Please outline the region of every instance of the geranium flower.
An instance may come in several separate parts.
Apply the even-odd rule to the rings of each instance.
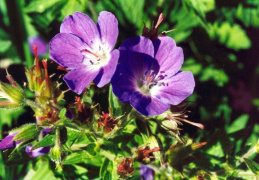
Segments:
[[[60,28],[60,33],[53,38],[50,43],[50,58],[52,59],[60,65],[71,71],[64,76],[64,79],[70,89],[79,94],[81,94],[90,83],[94,80],[98,87],[102,87],[108,83],[109,83],[115,71],[119,56],[119,50],[113,50],[118,34],[118,22],[115,16],[111,12],[102,11],[99,15],[97,25],[92,21],[90,17],[85,14],[78,12],[76,12],[72,15],[67,16],[63,21]]]
[[[183,63],[183,52],[181,48],[176,46],[175,41],[169,37],[160,37],[152,42],[150,39],[140,36],[132,38],[125,41],[119,48],[120,52],[119,64],[111,82],[113,92],[120,101],[124,102],[128,102],[140,113],[146,116],[157,115],[161,114],[170,108],[170,105],[177,105],[190,95],[192,94],[195,84],[193,75],[191,72],[183,71],[179,71]]]

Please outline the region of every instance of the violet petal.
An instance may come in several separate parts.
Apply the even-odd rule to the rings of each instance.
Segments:
[[[50,132],[53,130],[49,128],[46,129],[44,129],[42,130],[43,136],[44,137]]]
[[[180,69],[183,63],[184,55],[183,57],[183,52],[182,48],[178,47],[177,47],[175,42],[172,38],[168,37],[160,37],[153,42],[155,50],[155,58],[158,62],[160,66],[160,72],[162,71],[167,73],[167,76],[171,76],[178,72]]]
[[[13,148],[17,146],[16,145],[22,142],[22,140],[18,141],[13,141],[13,138],[20,132],[17,132],[10,134],[5,137],[0,143],[0,149],[4,150],[7,149]]]
[[[145,165],[141,164],[140,167],[140,171],[141,179],[144,180],[153,180],[154,178],[154,170]]]
[[[195,83],[194,78],[192,73],[187,71],[183,71],[178,73],[174,76],[170,78],[163,80],[165,86],[154,86],[151,91],[153,96],[157,97],[158,98],[162,101],[170,104],[177,105],[183,101],[186,98],[192,94],[195,86]]]
[[[152,98],[154,97],[144,95],[137,91],[131,95],[131,97],[130,104],[140,113],[146,116],[149,116],[158,115],[164,112],[170,108],[170,104],[163,103],[163,102],[156,98]]]
[[[81,51],[87,48],[89,48],[81,39],[74,35],[70,34],[62,33],[58,33],[50,42],[50,58],[62,66],[63,66],[68,69],[74,69],[82,66],[82,61],[83,63],[84,57]]]
[[[63,33],[68,33],[73,34],[79,37],[90,46],[91,46],[92,42],[96,40],[96,39],[100,39],[99,31],[98,30],[96,25],[89,16],[83,13],[79,12],[76,12],[72,15],[70,15],[65,18],[62,23],[60,28],[60,32]]]
[[[135,77],[134,79],[133,75],[128,75],[128,74],[127,70],[123,64],[119,64],[111,81],[112,89],[112,90],[114,94],[121,102],[125,102],[125,103],[130,101],[130,96],[131,98],[132,93],[136,91],[135,82]]]
[[[98,87],[102,87],[111,81],[112,76],[113,76],[117,66],[118,62],[119,54],[119,50],[113,50],[111,54],[111,57],[107,65],[103,66],[101,70],[95,79],[96,80],[94,80]]]
[[[135,36],[137,37],[130,38],[124,41],[122,45],[120,46],[119,50],[123,50],[132,51],[136,52],[143,53],[152,57],[154,57],[154,47],[151,40],[142,36]]]
[[[98,26],[102,42],[106,42],[108,43],[110,47],[110,51],[111,51],[115,44],[118,36],[119,31],[118,28],[118,21],[116,17],[111,13],[106,11],[102,11],[99,15],[97,25]]]
[[[80,69],[73,70],[67,73],[63,78],[71,90],[77,93],[77,94],[81,94],[86,88],[95,78],[99,72],[99,69],[88,69],[85,67],[84,67]]]
[[[32,151],[30,150],[34,147],[31,145],[29,146],[27,146],[25,150],[28,155],[33,158],[44,155],[48,153],[49,153],[50,149],[50,146],[42,147],[36,149]]]

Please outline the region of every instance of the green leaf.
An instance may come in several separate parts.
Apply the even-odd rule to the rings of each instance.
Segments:
[[[55,176],[52,170],[49,166],[48,161],[42,161],[42,163],[38,166],[36,170],[32,168],[31,167],[27,174],[23,179],[24,180],[38,179],[43,180],[56,180],[61,179],[56,177]]]
[[[91,155],[90,157],[86,151],[79,151],[81,152],[76,152],[69,155],[65,157],[65,158],[62,163],[62,165],[67,165],[71,164],[72,165],[78,163],[85,163],[85,161],[88,161],[86,160],[91,159]]]
[[[251,25],[255,27],[259,27],[259,18],[258,5],[259,5],[258,1],[254,0],[256,1],[248,1],[246,2],[250,4],[249,5],[239,4],[236,11],[236,17],[242,21],[245,25],[245,26],[249,26]]]
[[[259,175],[259,164],[253,161],[246,158],[244,158],[244,160],[247,166],[255,175]]]
[[[35,12],[42,13],[48,9],[49,8],[50,8],[57,4],[55,3],[65,2],[62,0],[53,0],[49,1],[43,0],[33,0],[35,1],[31,1],[29,5],[24,8],[24,11],[27,13]]]
[[[217,83],[217,85],[221,87],[225,85],[224,84],[228,82],[229,80],[229,78],[227,74],[221,69],[214,69],[216,68],[212,65],[209,66],[204,69],[203,69],[200,79],[201,82],[204,82],[212,79],[213,80]]]
[[[226,47],[236,50],[236,51],[242,49],[249,49],[251,46],[251,41],[244,30],[242,29],[240,25],[236,24],[230,25],[231,24],[227,22],[223,22],[220,26],[217,22],[213,24],[209,31],[208,31],[211,38],[213,39],[217,38],[219,41],[221,43],[225,45],[226,45]]]
[[[113,166],[113,162],[111,161],[107,158],[103,161],[103,163],[100,170],[100,176],[102,180],[110,180],[114,179],[112,177]]]
[[[233,133],[241,130],[245,128],[249,118],[249,115],[245,114],[244,114],[240,116],[228,127],[226,127],[227,134],[228,133]]]
[[[13,138],[13,141],[26,140],[32,139],[36,137],[39,133],[40,131],[36,124],[29,124],[25,126],[24,126],[20,132]]]
[[[131,1],[125,0],[117,0],[118,4],[119,7],[121,8],[129,22],[130,22],[137,27],[139,27],[139,28],[143,26],[142,22],[143,12],[145,1],[146,0],[129,0]]]
[[[15,165],[27,163],[30,161],[30,157],[28,155],[25,151],[24,149],[19,150],[21,151],[16,150],[11,153],[11,157],[10,155],[6,164],[7,165],[12,165],[16,164]]]
[[[202,69],[202,64],[196,62],[195,59],[191,58],[189,59],[187,59],[184,63],[181,69],[183,71],[190,71],[195,75],[197,75],[201,73]]]
[[[86,9],[87,1],[88,0],[68,0],[62,8],[61,11],[61,15],[60,20],[63,20],[66,16],[71,15],[75,12],[77,11],[82,12]]]
[[[16,124],[14,123],[18,118],[19,116],[25,112],[25,109],[20,109],[13,111],[15,110],[9,111],[4,110],[6,109],[0,109],[0,120],[1,118],[0,125],[1,130],[3,125],[8,125],[8,127],[11,127],[12,123]]]
[[[118,100],[114,94],[113,95],[111,84],[109,90],[109,95],[108,99],[109,101],[109,105],[111,109],[111,112],[110,113],[112,117],[114,117],[119,116],[123,114],[122,110],[121,106],[122,108],[122,103]]]
[[[31,150],[34,150],[41,147],[44,147],[53,145],[55,142],[55,135],[53,134],[54,135],[50,134],[47,134],[43,139],[36,144],[35,144]]]
[[[11,47],[12,43],[11,41],[7,40],[1,40],[0,38],[0,53],[4,53],[6,51]]]

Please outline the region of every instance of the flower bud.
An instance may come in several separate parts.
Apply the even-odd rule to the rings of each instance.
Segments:
[[[50,154],[50,156],[53,162],[54,161],[56,163],[62,162],[61,161],[61,150],[59,146],[55,146],[51,149]]]
[[[117,172],[119,176],[119,177],[124,178],[128,177],[129,176],[134,172],[133,165],[133,159],[128,157],[125,157],[120,163],[118,167],[117,168]]]
[[[12,109],[22,107],[25,101],[25,94],[22,89],[13,86],[2,82],[0,82],[0,98],[7,99],[7,101],[0,101],[0,108]]]

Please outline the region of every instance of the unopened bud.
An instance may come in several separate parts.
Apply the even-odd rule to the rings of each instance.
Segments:
[[[51,149],[50,154],[50,156],[53,162],[54,161],[56,163],[60,163],[61,161],[61,150],[59,146],[57,145],[56,145]]]
[[[6,99],[6,101],[0,101],[0,108],[12,109],[22,107],[25,101],[25,94],[22,89],[18,88],[8,84],[1,82],[0,83],[0,98]]]

